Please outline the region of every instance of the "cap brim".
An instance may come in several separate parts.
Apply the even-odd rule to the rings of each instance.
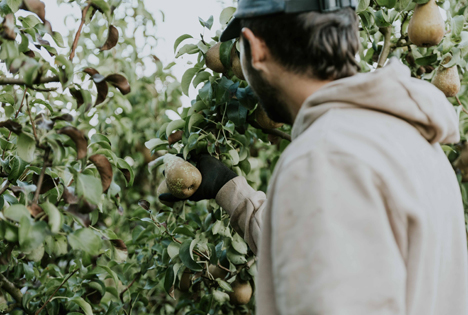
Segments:
[[[233,18],[221,35],[220,40],[220,42],[223,42],[239,37],[241,32],[241,20],[237,18]]]

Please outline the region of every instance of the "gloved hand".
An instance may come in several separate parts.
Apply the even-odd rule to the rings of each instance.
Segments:
[[[220,161],[208,154],[203,154],[193,159],[197,162],[196,166],[199,170],[202,176],[202,181],[197,191],[187,200],[198,201],[208,199],[214,199],[221,188],[230,180],[238,176],[236,173],[231,170]],[[173,202],[181,200],[168,193],[159,195],[160,200],[168,202]]]

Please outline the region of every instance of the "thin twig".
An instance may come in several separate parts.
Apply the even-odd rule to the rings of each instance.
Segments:
[[[22,292],[2,274],[0,272],[0,288],[2,288],[7,292],[14,298],[17,303],[21,305],[23,296]]]
[[[253,121],[249,121],[249,124],[253,126],[253,127],[257,129],[261,129],[263,133],[268,134],[269,134],[280,137],[281,138],[287,140],[291,142],[292,140],[291,136],[288,134],[279,130],[275,129],[268,129],[262,128],[259,124],[252,120]]]
[[[26,97],[26,105],[28,113],[32,127],[34,136],[36,141],[37,146],[38,145],[40,144],[37,134],[34,121],[32,117],[31,111],[29,106],[28,97]]]
[[[455,96],[456,99],[458,103],[461,107],[463,112],[468,115],[468,111],[465,109],[460,100],[458,96]]]
[[[86,16],[87,12],[91,5],[91,3],[90,3],[83,9],[82,13],[82,17],[81,22],[75,36],[73,44],[71,50],[69,60],[72,61],[75,55],[75,50],[76,50],[81,32],[86,19]]]
[[[380,32],[384,35],[384,44],[380,55],[379,56],[378,64],[377,68],[381,68],[384,66],[387,59],[390,53],[391,43],[392,26],[389,26],[384,28],[380,28]]]
[[[45,174],[46,169],[48,165],[48,159],[50,151],[50,150],[51,149],[47,148],[44,155],[44,163],[36,186],[36,190],[33,201],[33,204],[37,204],[39,197]]]
[[[15,115],[15,118],[16,120],[23,106],[24,100],[28,89],[26,86],[25,88],[21,102],[20,106],[17,111]],[[7,140],[8,142],[11,136],[12,132],[11,129],[7,138]]]
[[[24,80],[12,78],[0,78],[0,85],[25,85],[27,86],[26,82]],[[60,82],[60,81],[58,76],[53,76],[51,77],[44,77],[40,78],[39,82],[37,82],[37,84],[41,84],[55,82]],[[40,89],[38,88],[32,88],[33,89]],[[28,87],[31,88],[31,87],[29,85]]]
[[[50,301],[52,298],[63,285],[80,269],[78,268],[74,270],[60,285],[53,293],[45,303],[35,314],[36,315],[40,314],[40,313]]]
[[[120,298],[123,303],[123,296],[125,292],[129,290],[139,277],[139,274],[137,274],[133,280],[120,294]]]

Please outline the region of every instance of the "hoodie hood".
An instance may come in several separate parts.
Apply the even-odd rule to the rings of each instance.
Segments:
[[[302,106],[295,120],[292,131],[292,139],[296,138],[321,116],[333,108],[363,108],[383,112],[401,118],[412,125],[431,143],[455,143],[459,141],[458,120],[456,113],[452,105],[441,91],[429,82],[423,80],[412,78],[409,68],[404,65],[396,58],[392,58],[387,66],[370,73],[364,73],[334,81],[324,86],[308,98]]]

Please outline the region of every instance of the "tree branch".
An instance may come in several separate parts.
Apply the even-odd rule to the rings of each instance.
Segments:
[[[455,96],[458,103],[461,107],[463,112],[468,115],[468,111],[465,109],[460,100],[458,96]]]
[[[32,127],[34,136],[36,141],[36,143],[38,146],[40,145],[36,130],[34,121],[32,117],[31,111],[29,106],[28,97],[26,97],[26,105],[28,113]]]
[[[48,165],[48,159],[50,151],[50,150],[48,147],[45,152],[44,159],[44,163],[36,186],[36,190],[33,201],[33,204],[37,204],[39,197],[45,174],[45,171]]]
[[[22,292],[2,274],[0,272],[0,288],[2,288],[3,289],[13,297],[17,303],[17,304],[21,305],[22,300],[23,296]]]
[[[0,85],[25,85],[27,86],[24,80],[13,78],[0,78]],[[54,82],[60,82],[59,77],[57,76],[53,76],[51,77],[41,77],[38,83],[36,84],[42,84]],[[32,88],[33,89],[39,90],[41,88]],[[31,88],[31,87],[29,85],[28,87]]]
[[[72,61],[75,55],[75,50],[76,50],[81,32],[86,19],[86,16],[87,12],[91,5],[91,3],[90,3],[83,9],[82,13],[82,17],[81,22],[75,36],[74,41],[72,45],[71,51],[70,53],[69,60]]]
[[[249,121],[249,124],[255,128],[258,129],[262,130],[263,133],[272,135],[277,136],[283,139],[287,140],[291,142],[292,140],[291,136],[288,134],[279,130],[275,129],[266,129],[262,128],[259,124],[252,120],[253,121]]]
[[[52,298],[63,285],[80,269],[78,268],[74,270],[60,285],[53,293],[45,303],[35,314],[36,315],[40,314],[40,313],[50,301]]]
[[[121,292],[119,296],[120,296],[121,301],[123,302],[123,297],[125,292],[129,290],[128,289],[132,287],[132,286],[140,276],[140,274],[137,274],[131,283]]]
[[[390,53],[391,46],[391,42],[392,26],[389,26],[384,28],[380,28],[380,32],[384,35],[384,43],[378,62],[378,68],[382,68],[384,66],[387,59]]]

